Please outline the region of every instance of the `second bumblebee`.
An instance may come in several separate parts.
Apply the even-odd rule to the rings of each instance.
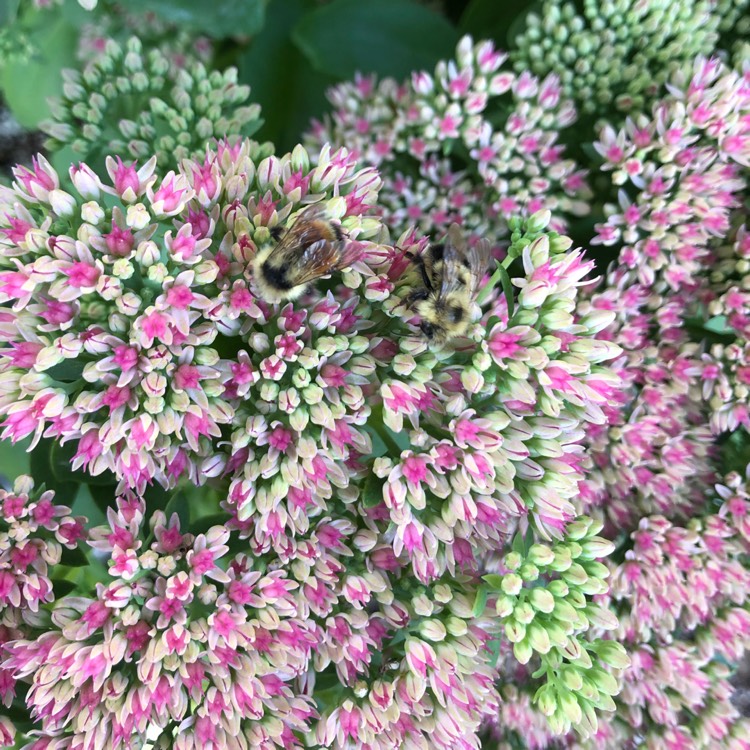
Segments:
[[[454,223],[450,227],[443,243],[432,245],[421,255],[409,255],[419,271],[423,286],[416,289],[407,297],[406,304],[421,317],[420,328],[427,339],[438,346],[452,339],[465,334],[471,322],[473,308],[482,279],[487,270],[490,258],[490,242],[483,238],[474,247],[469,247],[463,237],[459,226]]]

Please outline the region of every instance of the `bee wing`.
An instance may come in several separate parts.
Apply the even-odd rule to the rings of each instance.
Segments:
[[[471,295],[473,300],[477,295],[482,281],[489,268],[491,256],[491,245],[489,240],[483,238],[474,247],[470,248],[467,254],[471,273],[472,283]]]
[[[482,279],[488,268],[490,256],[490,242],[484,238],[473,247],[468,247],[459,226],[455,223],[450,226],[444,246],[441,287],[439,293],[439,298],[447,296],[450,292],[460,288],[464,285],[461,276],[461,267],[467,268],[470,275],[470,292],[473,300],[476,296]]]
[[[343,262],[345,258],[345,243],[341,241],[332,241],[321,239],[306,247],[300,257],[298,266],[294,278],[295,284],[306,284],[339,268],[345,267],[348,263]]]
[[[315,204],[304,209],[296,215],[294,223],[291,228],[285,231],[275,249],[274,253],[281,253],[294,248],[304,248],[319,240],[319,232],[314,221],[325,218],[325,213],[321,205]]]
[[[440,270],[441,277],[440,286],[437,296],[438,301],[444,299],[452,292],[464,287],[461,277],[460,269],[463,263],[463,259],[457,247],[453,243],[450,237],[444,243],[441,269]]]

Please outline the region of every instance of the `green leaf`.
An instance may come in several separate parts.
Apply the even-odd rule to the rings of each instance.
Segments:
[[[14,479],[23,474],[28,474],[30,470],[30,456],[27,451],[30,440],[26,439],[14,444],[8,440],[0,442],[0,474],[8,480],[9,484],[12,484]]]
[[[370,508],[380,505],[383,501],[383,488],[385,480],[372,473],[365,480],[362,497],[362,502],[365,508]]]
[[[46,373],[52,379],[62,383],[67,383],[76,382],[80,380],[84,365],[83,361],[79,359],[69,359],[61,362],[47,370]]]
[[[9,25],[14,21],[19,10],[20,0],[0,0],[0,25]]]
[[[486,586],[483,585],[478,588],[472,612],[472,617],[480,617],[485,611],[488,598],[488,590]]]
[[[488,647],[490,651],[490,660],[489,662],[491,667],[496,667],[498,663],[500,656],[500,651],[502,640],[498,638],[494,638],[488,642]]]
[[[222,525],[226,524],[229,516],[226,512],[221,512],[201,517],[191,522],[191,524],[183,529],[194,535],[205,534],[212,526]]]
[[[165,510],[171,498],[171,493],[156,483],[147,487],[143,495],[150,512],[153,510]]]
[[[86,555],[81,547],[70,549],[63,546],[60,564],[69,567],[82,567],[88,565],[89,561]]]
[[[173,513],[177,513],[180,520],[180,529],[188,529],[190,526],[190,506],[185,492],[181,490],[177,490],[171,496],[164,510],[167,519],[169,519]]]
[[[501,585],[503,580],[503,576],[496,574],[489,574],[482,577],[482,581],[483,580],[489,585],[491,589],[497,591],[501,590]]]
[[[527,9],[534,4],[531,0],[516,0],[512,2],[500,2],[496,0],[470,0],[459,21],[459,30],[464,34],[471,34],[475,40],[482,39],[493,39],[502,49],[512,46],[518,29],[515,21],[526,14]],[[513,36],[510,35],[513,26]]]
[[[73,515],[82,515],[87,518],[90,526],[103,525],[106,521],[106,508],[116,506],[116,483],[107,485],[89,484],[83,484],[79,486],[79,491],[71,508]]]
[[[67,473],[64,464],[64,455],[61,459],[60,449],[53,440],[42,438],[31,453],[30,462],[30,474],[34,479],[35,487],[45,486],[46,490],[54,490],[56,495],[56,501],[64,504],[71,505],[78,492],[78,481],[73,481],[73,475],[68,466]],[[73,446],[67,444],[62,450],[73,450]],[[57,448],[57,456],[53,455]]]
[[[293,32],[293,39],[317,69],[343,79],[351,78],[357,71],[364,73],[374,72],[382,76],[405,77],[414,70],[431,69],[441,59],[453,55],[459,34],[442,15],[410,0],[379,0],[375,2],[363,2],[359,0],[335,0],[306,15],[296,26]]]
[[[511,546],[511,550],[522,556],[526,555],[525,554],[525,549],[524,536],[519,530],[515,535],[512,541]]]
[[[60,580],[53,580],[53,590],[56,601],[63,597],[69,595],[78,588],[74,582],[66,579],[62,579]]]
[[[50,111],[47,98],[61,96],[62,90],[61,68],[75,67],[75,52],[78,40],[76,28],[62,17],[59,12],[53,10],[43,13],[43,19],[36,18],[35,27],[28,30],[28,36],[36,51],[30,61],[10,60],[0,70],[0,86],[7,104],[20,124],[27,128],[36,128],[40,121],[50,116]]]
[[[514,306],[515,302],[514,295],[514,289],[509,275],[506,269],[501,266],[499,266],[497,271],[506,301],[508,316],[508,318],[511,318],[514,312]]]
[[[704,325],[705,329],[722,335],[733,334],[734,330],[727,323],[727,316],[723,315],[719,316],[716,316],[708,320]]]
[[[312,118],[321,116],[327,108],[325,92],[338,78],[315,71],[291,39],[292,28],[303,16],[307,7],[312,4],[310,0],[272,0],[267,10],[266,22],[263,33],[257,36],[238,60],[239,80],[251,86],[251,100],[260,104],[265,121],[256,136],[260,140],[272,140],[280,150],[290,150],[299,140],[300,133],[309,127]]]
[[[741,429],[722,437],[719,441],[721,462],[721,473],[724,474],[734,471],[744,474],[747,466],[750,464],[750,437],[746,430]]]
[[[126,6],[130,12],[136,10],[154,12],[166,21],[216,38],[252,35],[258,33],[263,27],[267,0],[215,0],[211,2],[203,0],[138,0],[130,0]]]

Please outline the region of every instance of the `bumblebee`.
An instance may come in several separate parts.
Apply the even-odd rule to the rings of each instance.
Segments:
[[[490,259],[490,242],[484,238],[473,247],[468,247],[458,225],[454,223],[450,227],[443,243],[432,245],[421,255],[409,254],[419,273],[422,286],[414,290],[406,299],[407,305],[421,317],[420,329],[430,342],[439,345],[464,334],[471,322],[472,309],[478,293],[481,281],[488,267]]]
[[[259,296],[266,301],[272,303],[297,299],[304,293],[311,282],[349,265],[357,259],[347,248],[346,236],[341,227],[328,219],[322,206],[313,204],[297,215],[291,228],[275,227],[271,232],[276,244],[260,250],[253,261],[253,277]]]

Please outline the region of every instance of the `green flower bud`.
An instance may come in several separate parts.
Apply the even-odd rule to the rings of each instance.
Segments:
[[[610,610],[595,604],[589,604],[583,611],[587,618],[593,625],[606,630],[613,630],[617,628],[618,624],[617,616]]]
[[[504,576],[501,586],[503,592],[509,595],[518,595],[522,589],[523,585],[522,579],[517,574],[511,573]]]
[[[599,537],[594,537],[582,543],[582,557],[591,560],[606,557],[612,554],[615,548],[615,544],[609,540]]]
[[[551,219],[551,212],[546,209],[537,212],[528,217],[526,223],[527,231],[530,233],[537,233],[543,231],[548,225]]]
[[[504,630],[506,636],[510,642],[515,643],[520,642],[526,636],[526,627],[512,618],[505,623]]]
[[[535,651],[541,654],[545,654],[549,652],[552,646],[548,633],[544,626],[538,622],[534,622],[529,625],[527,638]]]
[[[581,558],[580,563],[589,576],[589,577],[603,580],[608,578],[610,574],[609,568],[605,565],[594,560],[585,560]]]
[[[579,590],[571,588],[567,596],[567,601],[575,607],[579,609],[584,608],[588,603],[583,593]]]
[[[575,623],[578,619],[578,612],[572,604],[566,600],[559,599],[556,600],[552,614],[554,618],[564,623]]]
[[[589,578],[584,568],[579,563],[571,563],[568,569],[563,571],[562,578],[569,584],[579,586],[587,582]]]
[[[612,674],[595,667],[587,673],[587,677],[595,686],[599,691],[609,695],[616,695],[620,689],[618,682]]]
[[[527,601],[516,605],[513,614],[514,618],[520,623],[526,625],[532,622],[536,614],[534,609]]]
[[[515,552],[510,552],[505,556],[504,563],[505,567],[512,571],[515,571],[519,569],[523,562],[523,559],[519,553]]]
[[[579,585],[578,587],[581,593],[589,597],[591,597],[606,593],[609,589],[607,582],[596,578],[589,578],[586,582]]]
[[[568,570],[572,563],[572,559],[570,555],[570,551],[565,548],[556,550],[553,561],[547,566],[552,570],[561,573]]]
[[[549,566],[554,561],[555,556],[551,549],[547,546],[542,544],[534,544],[529,548],[528,560],[537,565],[543,567]]]
[[[530,591],[529,600],[534,609],[546,613],[552,612],[556,604],[554,595],[547,590],[540,587],[536,587]]]
[[[496,602],[496,612],[499,617],[505,618],[511,615],[514,611],[515,601],[516,601],[515,597],[505,596],[500,596]]]
[[[558,579],[547,583],[546,588],[555,598],[560,599],[566,597],[569,591],[569,586],[563,581]]]
[[[574,694],[567,692],[562,692],[558,694],[558,704],[565,717],[573,724],[578,724],[582,718],[582,710]]]
[[[614,712],[617,707],[612,697],[603,692],[599,693],[598,700],[592,702],[596,707],[602,711],[610,712]]]
[[[562,682],[570,691],[578,692],[581,688],[583,684],[583,679],[582,674],[576,667],[568,666],[561,671]]]
[[[555,688],[549,684],[545,684],[538,689],[534,697],[534,702],[542,714],[548,717],[552,715],[556,711],[558,706]]]
[[[582,545],[574,541],[568,541],[566,545],[570,552],[571,556],[574,560],[580,556],[583,550]]]
[[[533,654],[533,650],[530,644],[525,640],[524,640],[517,643],[515,643],[513,649],[514,655],[517,661],[522,664],[527,664]]]
[[[564,648],[568,637],[572,631],[571,627],[567,625],[563,628],[558,622],[548,621],[545,624],[546,629],[552,645],[560,649]]]
[[[602,662],[616,669],[624,669],[630,665],[630,659],[623,645],[615,641],[609,641],[599,640],[590,646],[595,652]]]

